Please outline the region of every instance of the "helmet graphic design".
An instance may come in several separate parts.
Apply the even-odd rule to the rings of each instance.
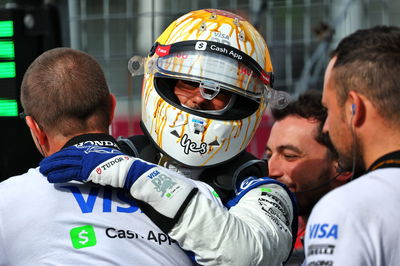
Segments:
[[[222,10],[206,9],[191,12],[177,19],[158,38],[144,64],[144,76],[142,92],[142,122],[146,132],[162,152],[185,166],[194,167],[214,166],[233,158],[246,148],[255,133],[268,103],[277,98],[276,91],[272,90],[272,66],[266,42],[256,29],[248,22],[239,16]],[[198,89],[204,99],[211,100],[222,95],[226,95],[227,101],[221,108],[206,108],[190,107],[180,102],[174,91],[175,86],[181,81],[191,84]],[[279,94],[280,100],[286,102],[284,94]]]

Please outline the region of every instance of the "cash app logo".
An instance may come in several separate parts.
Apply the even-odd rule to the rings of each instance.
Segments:
[[[73,247],[77,249],[79,249],[87,247],[95,246],[97,242],[95,232],[93,226],[89,225],[78,227],[71,229],[70,234],[71,239]]]

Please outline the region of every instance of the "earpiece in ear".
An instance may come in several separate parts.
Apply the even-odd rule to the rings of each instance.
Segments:
[[[352,115],[354,115],[356,111],[356,105],[354,104],[352,104]]]

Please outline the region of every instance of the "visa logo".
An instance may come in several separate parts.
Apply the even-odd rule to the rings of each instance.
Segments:
[[[147,177],[151,179],[160,174],[161,173],[157,170],[154,171],[148,175],[149,176]]]
[[[332,238],[337,239],[338,237],[338,225],[336,224],[331,225],[329,224],[313,224],[309,226],[309,237],[310,239],[314,239],[319,238],[319,239],[324,238]]]
[[[109,213],[113,211],[123,213],[132,213],[138,211],[139,208],[134,201],[133,198],[128,195],[123,191],[113,189],[109,187],[90,187],[89,193],[83,193],[79,186],[69,185],[64,185],[59,187],[70,192],[73,197],[78,205],[82,213],[92,213],[95,206],[99,205],[97,209],[101,209],[103,213]]]

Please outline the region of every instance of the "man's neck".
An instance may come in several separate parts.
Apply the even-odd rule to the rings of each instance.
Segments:
[[[361,127],[355,129],[356,138],[359,142],[358,144],[362,154],[365,167],[368,169],[374,161],[375,161],[386,154],[400,149],[400,128],[393,125],[382,117],[373,104],[366,100],[366,108],[367,110],[365,119]]]
[[[67,136],[67,137],[60,134],[59,134],[55,136],[49,137],[49,143],[47,148],[46,146],[46,156],[49,156],[63,148],[70,140],[82,135],[93,134],[108,134],[105,132],[95,131],[91,131],[93,132],[82,133],[78,133],[73,135]]]
[[[400,134],[389,131],[384,132],[384,128],[381,132],[371,132],[371,133],[362,144],[362,150],[364,162],[367,169],[378,159],[383,156],[392,152],[400,150]],[[397,131],[400,132],[400,130]]]

